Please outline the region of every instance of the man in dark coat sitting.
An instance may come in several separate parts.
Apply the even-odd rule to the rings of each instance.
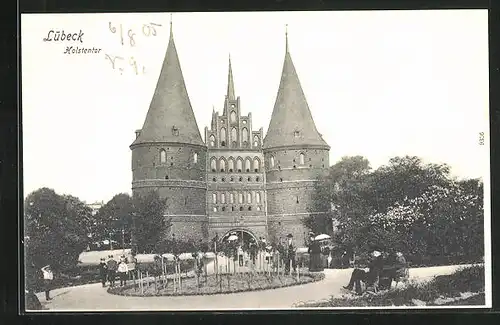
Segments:
[[[346,289],[351,290],[355,287],[356,293],[361,294],[362,292],[361,286],[361,282],[363,282],[368,286],[373,285],[379,278],[380,273],[383,267],[383,263],[382,254],[378,251],[373,251],[371,255],[370,260],[368,264],[368,271],[360,269],[354,269],[352,273],[351,278],[348,285],[343,287]]]

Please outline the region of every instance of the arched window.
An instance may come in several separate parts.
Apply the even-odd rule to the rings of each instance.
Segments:
[[[221,146],[225,146],[226,138],[226,130],[223,126],[220,130],[220,136]]]
[[[193,155],[193,163],[196,164],[198,160],[198,154],[195,152]]]
[[[260,204],[261,200],[261,196],[260,192],[257,192],[256,195],[256,203],[259,204]]]
[[[270,159],[270,166],[272,169],[275,165],[275,161],[274,156],[271,156]]]
[[[234,126],[231,130],[231,141],[236,142],[238,141],[237,136],[237,130]]]
[[[248,192],[247,195],[247,203],[252,203],[252,196],[251,192]]]
[[[226,193],[221,193],[221,204],[225,204],[226,203],[225,194]]]
[[[230,121],[231,123],[235,123],[236,121],[236,115],[235,111],[231,111],[230,116]]]
[[[217,194],[215,193],[214,192],[212,196],[213,198],[213,204],[216,204],[217,202]]]
[[[245,168],[246,172],[250,172],[251,164],[251,162],[249,158],[248,157],[245,161]]]
[[[229,158],[228,162],[228,166],[229,172],[233,172],[234,170],[234,160],[231,158]]]
[[[210,146],[213,146],[211,147],[215,146],[215,142],[216,140],[214,135],[211,135],[209,139],[210,139]]]
[[[211,158],[211,162],[210,167],[212,171],[212,172],[216,172],[217,167],[216,162],[216,158]]]
[[[254,142],[254,146],[258,146],[260,143],[259,138],[258,136],[254,136],[253,140]]]
[[[234,204],[234,194],[232,193],[230,193],[230,197],[229,197],[231,205],[233,202]]]
[[[305,155],[302,153],[300,153],[299,163],[302,165],[305,164]]]
[[[165,163],[167,159],[166,151],[163,149],[161,149],[160,152],[160,163]]]
[[[241,158],[238,158],[237,163],[237,171],[240,172],[242,171],[242,162]]]
[[[260,168],[260,161],[256,158],[254,158],[254,162],[253,164],[254,170],[255,172],[259,172]]]
[[[242,141],[244,142],[248,141],[248,130],[247,128],[243,128],[242,131]]]
[[[299,203],[299,196],[296,196],[296,203]]]
[[[220,168],[221,172],[225,172],[226,168],[226,163],[224,159],[225,158],[221,158],[219,162],[220,166]]]
[[[243,202],[243,193],[238,193],[238,201],[241,205]]]

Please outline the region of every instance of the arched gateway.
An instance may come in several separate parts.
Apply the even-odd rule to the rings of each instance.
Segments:
[[[238,242],[239,240],[242,244],[244,243],[248,243],[252,237],[257,244],[258,240],[258,239],[254,233],[247,229],[239,228],[235,228],[228,231],[222,236],[219,239],[219,241],[226,241],[228,237],[234,234],[238,237]]]

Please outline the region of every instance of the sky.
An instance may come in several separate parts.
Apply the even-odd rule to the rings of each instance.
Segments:
[[[334,165],[342,156],[364,155],[375,169],[395,156],[415,155],[430,163],[448,163],[455,177],[489,179],[489,127],[487,10],[436,11],[276,12],[242,13],[176,13],[172,15],[173,31],[186,85],[201,134],[210,121],[213,107],[221,112],[227,85],[228,56],[230,52],[235,85],[236,95],[240,96],[243,114],[252,113],[254,128],[267,130],[277,93],[285,52],[285,25],[288,25],[289,49],[318,130],[330,146],[330,163]],[[24,196],[41,187],[53,188],[58,194],[71,194],[87,202],[106,201],[119,193],[131,191],[131,153],[129,146],[135,138],[135,130],[142,127],[156,84],[168,42],[170,13],[142,13],[138,14],[25,14],[21,16],[22,49],[22,100]],[[81,41],[43,42],[50,30],[82,34]],[[101,49],[100,53],[64,54],[67,46]],[[479,132],[485,133],[485,145],[479,145]],[[134,46],[130,46],[128,32],[134,33]],[[150,23],[159,25],[154,36]],[[123,46],[120,35],[120,25],[123,32]]]

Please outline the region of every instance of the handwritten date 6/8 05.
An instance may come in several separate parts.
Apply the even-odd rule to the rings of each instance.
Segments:
[[[481,145],[481,146],[485,144],[485,139],[484,134],[485,136],[484,132],[479,132],[479,145]]]
[[[162,25],[154,23],[148,23],[142,25],[142,34],[146,37],[157,36],[157,31],[155,27],[161,27]],[[118,27],[114,26],[111,21],[109,24],[109,30],[114,34],[118,34],[120,37],[121,45],[124,45],[124,30],[122,24],[118,24]],[[129,46],[133,47],[136,46],[136,34],[133,29],[128,29],[127,33]]]
[[[119,71],[121,75],[122,75],[126,68],[132,68],[133,72],[137,75],[146,73],[145,72],[145,67],[141,65],[132,57],[128,58],[128,63],[125,57],[106,54],[105,55],[105,59],[109,60],[111,64],[112,69],[115,70]]]

